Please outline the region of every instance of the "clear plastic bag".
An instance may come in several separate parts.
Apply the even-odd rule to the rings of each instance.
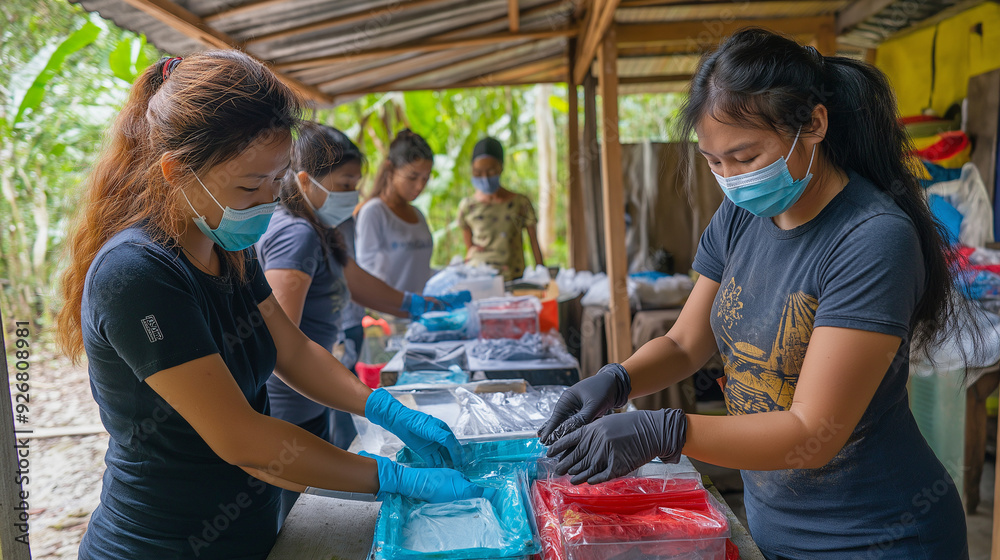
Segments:
[[[460,413],[453,429],[458,436],[533,431],[537,430],[550,416],[555,403],[567,387],[563,386],[546,386],[530,389],[523,393],[512,392],[494,393],[474,393],[461,387],[456,388],[454,392],[460,406]]]
[[[424,553],[452,550],[475,549],[501,549],[504,545],[504,533],[495,510],[490,502],[483,497],[440,504],[423,504],[410,511],[403,525],[401,546],[406,549]]]

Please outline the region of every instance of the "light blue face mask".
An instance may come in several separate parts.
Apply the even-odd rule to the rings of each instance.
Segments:
[[[491,195],[497,192],[500,187],[500,175],[491,175],[484,177],[472,177],[473,186],[479,191],[487,195]]]
[[[717,181],[727,197],[737,206],[761,217],[773,217],[786,211],[799,199],[812,177],[811,169],[817,145],[814,146],[805,176],[799,180],[793,180],[787,166],[787,159],[794,149],[801,130],[800,126],[788,155],[759,170],[726,178],[719,175],[713,171]]]
[[[303,196],[307,204],[316,214],[320,221],[327,227],[335,227],[350,218],[359,201],[359,194],[357,190],[347,191],[330,191],[323,187],[320,183],[310,176],[310,181],[317,187],[326,193],[327,197],[322,205],[318,208],[314,207],[306,192]]]
[[[203,188],[223,211],[223,215],[218,227],[214,230],[209,227],[204,215],[199,215],[182,189],[181,192],[196,215],[193,219],[197,227],[207,236],[223,249],[227,251],[239,251],[249,247],[257,242],[267,229],[271,217],[279,203],[276,201],[241,210],[235,210],[229,207],[223,207],[192,170],[192,174]]]

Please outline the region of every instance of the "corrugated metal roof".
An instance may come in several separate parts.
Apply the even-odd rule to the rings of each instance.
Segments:
[[[559,81],[567,80],[570,36],[582,37],[595,0],[519,0],[519,32],[527,37],[511,36],[507,0],[173,0],[72,0],[125,28],[146,34],[150,42],[165,51],[179,56],[207,48],[204,42],[186,35],[210,31],[234,43],[307,88],[327,100],[351,97],[361,92],[411,89]],[[788,22],[795,35],[794,22],[832,22],[844,12],[863,15],[838,38],[842,45],[870,48],[896,33],[970,0],[921,0],[869,1],[861,0],[745,1],[733,2],[678,0],[624,0],[613,16],[619,26],[619,75],[625,80],[620,91],[677,91],[696,66],[698,51],[709,47],[721,37],[711,29],[730,29],[732,24],[757,20]],[[656,30],[634,31],[636,24],[677,24],[659,37]],[[709,41],[687,36],[697,31],[691,24],[709,29]],[[164,22],[163,10],[187,21],[187,26]],[[132,6],[142,4],[161,8],[159,19],[143,10]]]

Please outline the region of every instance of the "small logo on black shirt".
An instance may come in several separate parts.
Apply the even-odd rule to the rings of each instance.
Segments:
[[[163,339],[163,336],[155,318],[153,315],[148,315],[141,320],[141,322],[151,343]]]

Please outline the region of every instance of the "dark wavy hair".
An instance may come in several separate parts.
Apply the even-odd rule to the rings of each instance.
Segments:
[[[895,96],[886,75],[871,65],[844,57],[824,57],[813,47],[804,47],[785,37],[760,28],[745,28],[726,39],[717,50],[704,56],[691,82],[689,98],[681,112],[681,138],[691,138],[696,125],[705,117],[740,126],[769,129],[790,137],[801,127],[803,134],[808,133],[814,107],[822,103],[828,111],[828,129],[819,147],[826,158],[841,169],[852,169],[888,195],[910,218],[918,234],[925,267],[925,288],[911,319],[911,348],[930,358],[928,351],[945,337],[943,326],[966,315],[968,303],[955,287],[954,274],[948,263],[951,254],[942,227],[931,214],[925,195],[911,166],[912,144],[899,118]]]

